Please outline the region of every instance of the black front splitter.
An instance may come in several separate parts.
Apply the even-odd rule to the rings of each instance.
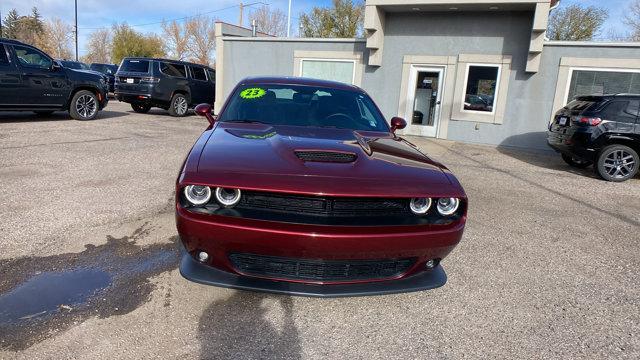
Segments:
[[[429,271],[424,271],[412,276],[397,280],[354,284],[334,285],[320,285],[306,284],[283,281],[278,281],[242,276],[224,271],[199,263],[188,254],[183,252],[180,268],[181,275],[188,280],[202,284],[244,290],[275,293],[300,296],[321,297],[342,297],[379,295],[419,291],[437,288],[444,285],[447,280],[446,273],[440,265]]]

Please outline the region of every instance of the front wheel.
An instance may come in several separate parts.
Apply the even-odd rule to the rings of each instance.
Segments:
[[[131,104],[132,109],[137,113],[146,113],[150,110],[151,106],[150,105],[140,104]]]
[[[638,167],[640,164],[640,159],[637,152],[628,146],[620,145],[609,145],[600,152],[597,165],[597,173],[605,180],[615,182],[621,182],[633,178],[638,172]]]
[[[97,98],[95,94],[87,90],[81,90],[76,93],[72,99],[69,110],[71,117],[77,120],[91,120],[95,118],[98,112],[98,102]]]
[[[584,160],[564,154],[562,154],[562,159],[569,165],[576,168],[585,168],[591,165],[593,163],[592,162]]]
[[[174,94],[174,96],[172,97],[169,109],[169,115],[177,117],[182,117],[186,115],[188,110],[188,101],[185,95],[181,94]]]

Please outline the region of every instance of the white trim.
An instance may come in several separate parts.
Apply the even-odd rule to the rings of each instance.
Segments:
[[[561,46],[570,47],[635,47],[640,48],[640,42],[604,42],[582,41],[545,41],[542,46],[554,46],[563,47]]]
[[[579,71],[607,72],[630,73],[640,73],[640,69],[609,68],[587,67],[569,67],[569,75],[565,86],[565,90],[563,98],[563,102],[562,106],[567,105],[569,100],[568,97],[573,76],[574,71],[578,70]]]
[[[442,107],[442,100],[444,96],[445,88],[444,84],[446,77],[446,65],[435,65],[413,64],[410,67],[409,81],[408,82],[405,113],[408,117],[407,121],[408,125],[402,132],[402,134],[432,137],[436,138],[440,136]],[[413,108],[415,104],[416,83],[419,72],[431,72],[439,74],[436,102],[440,101],[440,105],[436,103],[436,108],[434,111],[434,126],[412,125]],[[409,132],[416,128],[420,128],[420,132]],[[429,135],[431,128],[433,129],[433,133]]]
[[[480,114],[495,115],[496,109],[497,108],[498,94],[500,86],[500,81],[502,73],[502,64],[478,63],[467,63],[466,65],[464,82],[463,85],[463,96],[461,100],[461,105],[460,112],[465,113]],[[496,80],[495,91],[493,98],[492,111],[490,112],[472,110],[468,110],[464,109],[464,104],[466,99],[468,82],[469,70],[471,66],[484,67],[497,67],[498,69]]]
[[[298,76],[303,76],[304,61],[315,61],[334,62],[351,63],[353,64],[351,85],[355,85],[356,75],[356,68],[358,61],[354,59],[346,59],[324,58],[310,58],[304,57],[306,58],[299,58],[299,72]]]
[[[243,41],[272,42],[308,42],[343,43],[366,43],[366,39],[362,38],[288,38],[266,37],[251,37],[229,36],[220,37],[225,41]]]

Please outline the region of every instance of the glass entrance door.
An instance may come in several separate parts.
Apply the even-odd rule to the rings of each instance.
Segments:
[[[405,129],[404,134],[432,137],[436,137],[439,123],[444,73],[444,67],[432,67],[412,66],[409,80],[409,86],[407,100],[406,120],[408,125]]]

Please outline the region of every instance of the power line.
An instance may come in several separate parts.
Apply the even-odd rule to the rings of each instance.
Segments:
[[[241,5],[234,5],[210,11],[184,17],[165,20],[147,23],[128,25],[132,27],[137,27],[153,25],[161,24],[167,22],[178,21],[182,21],[188,19],[226,10],[239,7]],[[89,30],[109,29],[111,26],[104,26],[102,27],[83,27],[78,29]],[[270,4],[265,4],[268,5]],[[248,5],[243,5],[246,6]]]

